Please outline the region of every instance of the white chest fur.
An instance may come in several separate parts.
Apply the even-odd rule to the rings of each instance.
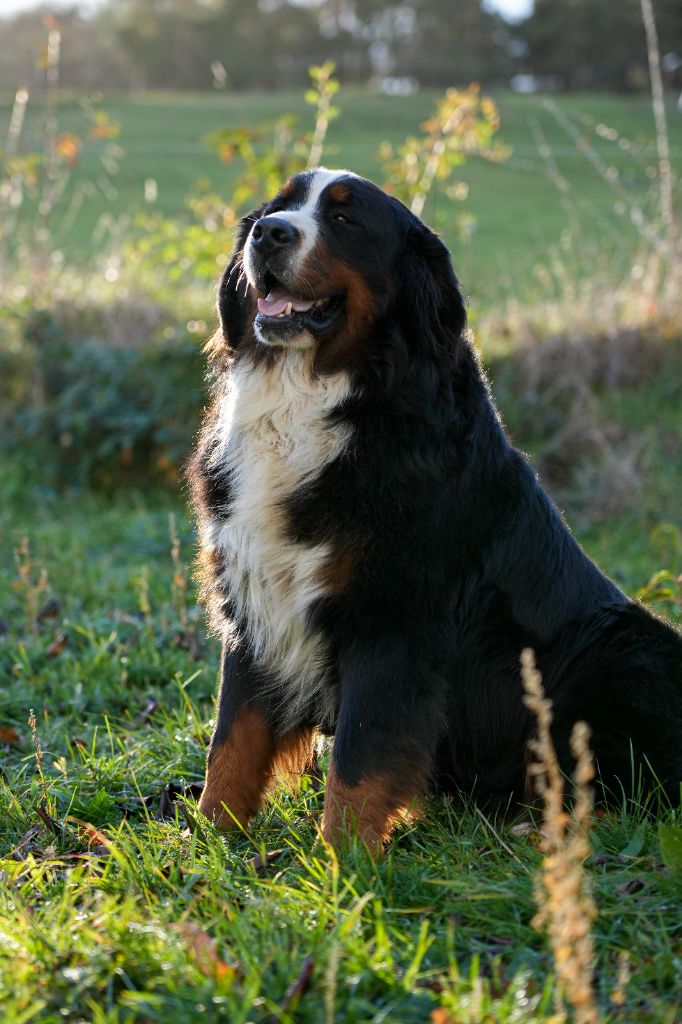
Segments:
[[[349,442],[348,428],[328,422],[328,413],[349,395],[350,383],[346,373],[320,379],[311,373],[311,355],[305,352],[290,351],[273,367],[257,369],[237,365],[230,392],[224,399],[217,426],[218,440],[213,463],[231,476],[231,501],[227,517],[208,521],[202,542],[219,553],[222,566],[222,584],[231,600],[238,621],[257,661],[272,670],[284,692],[283,712],[293,724],[300,708],[323,686],[328,664],[323,637],[306,626],[306,615],[312,602],[324,593],[323,570],[332,554],[329,544],[303,545],[287,538],[285,504],[288,496],[320,473],[324,466],[336,457]]]

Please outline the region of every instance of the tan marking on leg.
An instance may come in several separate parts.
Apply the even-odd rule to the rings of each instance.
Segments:
[[[278,740],[274,737],[260,712],[247,707],[235,722],[226,740],[210,752],[207,766],[205,786],[199,802],[199,811],[224,830],[237,828],[234,818],[244,827],[262,805],[266,791],[281,777],[291,789],[295,789],[301,778],[313,765],[313,750],[314,730],[310,728],[297,729]]]
[[[289,789],[296,791],[302,776],[310,772],[314,766],[314,748],[315,730],[311,727],[302,727],[291,732],[278,741],[271,769],[270,785],[282,780]]]
[[[237,827],[232,814],[243,827],[259,809],[270,777],[274,748],[274,738],[262,714],[254,709],[246,708],[235,721],[226,740],[210,750],[207,765],[205,786],[199,804],[199,810],[222,829],[227,830]],[[230,809],[231,814],[226,812],[223,805]]]
[[[341,781],[333,765],[329,769],[325,799],[322,831],[325,841],[337,848],[355,834],[376,853],[380,853],[384,842],[386,842],[397,825],[419,815],[419,798],[424,789],[416,781],[411,784],[404,784],[384,775],[378,775],[364,780],[357,786],[351,787]]]

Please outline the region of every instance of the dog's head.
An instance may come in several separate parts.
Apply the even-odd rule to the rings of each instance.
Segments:
[[[274,199],[243,219],[235,252],[221,282],[218,301],[222,331],[217,341],[235,352],[275,353],[284,349],[313,349],[316,367],[322,372],[359,366],[382,339],[398,332],[410,348],[439,345],[460,336],[465,320],[464,308],[448,252],[440,239],[402,204],[369,181],[348,171],[319,168],[296,175],[288,180]]]

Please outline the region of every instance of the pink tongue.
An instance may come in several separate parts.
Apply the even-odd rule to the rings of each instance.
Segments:
[[[276,316],[285,311],[289,303],[290,303],[294,312],[305,312],[311,308],[314,300],[309,301],[298,299],[287,293],[282,289],[276,289],[268,294],[265,298],[258,298],[258,309],[259,313],[269,316]]]

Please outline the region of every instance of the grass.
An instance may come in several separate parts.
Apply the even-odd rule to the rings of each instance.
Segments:
[[[639,238],[628,217],[633,201],[642,200],[646,216],[656,216],[651,175],[655,162],[654,125],[647,96],[616,97],[593,95],[557,98],[554,110],[541,99],[502,92],[496,95],[503,123],[499,138],[512,149],[504,165],[473,159],[461,169],[461,178],[470,188],[466,204],[435,195],[427,203],[424,218],[442,232],[454,251],[456,267],[476,308],[515,295],[545,294],[561,287],[553,261],[568,278],[605,272],[607,265],[615,278],[629,271]],[[132,216],[145,209],[144,181],[151,177],[158,183],[157,209],[170,217],[177,216],[200,179],[228,198],[238,168],[222,165],[201,141],[207,133],[222,127],[260,124],[288,111],[299,116],[301,125],[311,124],[311,113],[297,92],[274,95],[188,94],[144,94],[130,97],[106,96],[102,105],[121,126],[119,142],[124,151],[117,172],[110,175],[100,163],[97,146],[87,140],[55,222],[55,241],[70,261],[87,262],[92,257],[93,233],[98,225],[117,240],[128,230]],[[415,130],[432,109],[438,94],[427,91],[396,99],[345,88],[340,94],[341,117],[331,123],[325,160],[383,180],[376,153],[383,139],[396,143]],[[79,100],[65,97],[59,108],[60,131],[84,134],[85,122]],[[37,98],[29,103],[24,143],[40,146],[44,122]],[[682,121],[671,103],[669,115],[672,161],[682,152]],[[476,228],[470,238],[461,237],[456,219],[463,211],[474,216]],[[540,147],[546,143],[566,186],[563,192]],[[6,131],[10,112],[9,96],[0,105],[0,135]],[[63,216],[74,193],[83,201],[72,218]],[[581,143],[572,138],[561,118],[582,134]],[[596,172],[592,159],[604,161],[603,172]]]
[[[186,570],[193,548],[191,524],[171,494],[55,495],[37,486],[27,495],[10,465],[4,475],[0,546],[9,556],[2,565],[0,741],[4,755],[0,792],[0,934],[0,999],[6,1021],[184,1021],[199,1018],[235,1021],[497,1022],[508,1024],[551,1020],[553,967],[545,940],[533,930],[533,879],[540,866],[539,835],[533,824],[493,823],[474,809],[434,800],[427,821],[398,836],[381,865],[356,848],[337,863],[315,843],[322,795],[311,782],[296,797],[279,791],[247,835],[222,837],[188,810],[162,797],[166,786],[177,792],[201,779],[216,675],[217,649],[205,638]],[[677,984],[682,964],[679,884],[662,865],[654,823],[631,806],[596,823],[587,870],[599,913],[595,926],[597,994],[603,1020],[674,1024],[682,1011]],[[641,564],[636,553],[631,561],[611,531],[611,556],[632,581]],[[170,513],[177,524],[179,556],[171,557]],[[628,977],[624,998],[617,988],[619,975]],[[35,737],[26,723],[35,708]],[[283,852],[268,864],[266,850]]]

